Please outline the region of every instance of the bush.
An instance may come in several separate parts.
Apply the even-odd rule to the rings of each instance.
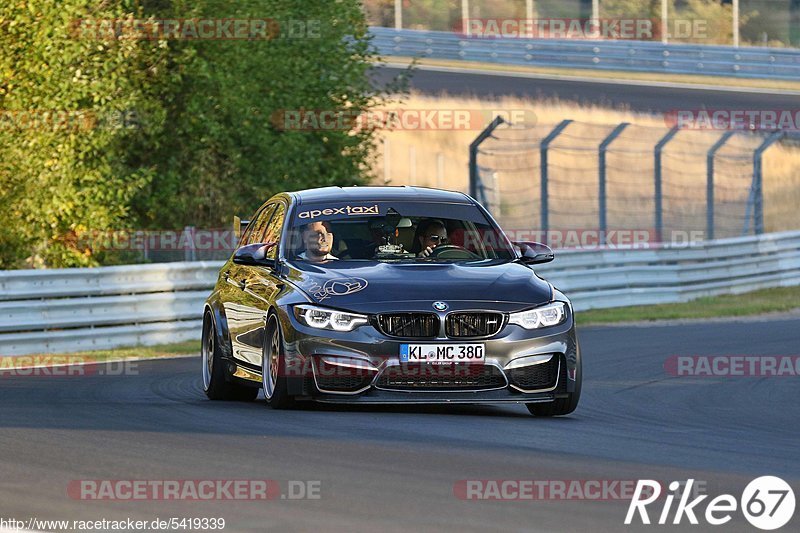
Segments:
[[[140,12],[126,10],[121,2],[107,2],[103,8],[90,11],[84,2],[72,0],[56,3],[41,1],[10,2],[0,5],[0,189],[0,267],[39,266],[78,266],[92,263],[90,254],[76,246],[75,235],[87,229],[113,227],[128,219],[132,197],[152,178],[151,169],[128,165],[126,151],[133,138],[143,139],[156,133],[157,124],[140,130],[125,128],[115,119],[132,109],[146,109],[155,117],[163,109],[151,89],[166,86],[166,50],[149,43],[121,40],[98,41],[75,39],[73,21],[89,16],[116,17],[141,16]]]

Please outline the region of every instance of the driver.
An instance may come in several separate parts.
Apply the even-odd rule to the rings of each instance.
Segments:
[[[330,253],[333,245],[333,236],[330,223],[326,221],[314,222],[304,225],[302,232],[302,237],[305,247],[305,251],[299,254],[297,258],[307,260],[313,262],[321,262],[329,260],[335,260],[339,259]]]
[[[419,223],[415,235],[414,250],[418,250],[417,257],[425,258],[430,256],[434,248],[442,244],[448,244],[448,234],[445,225],[441,220],[435,219],[425,219]]]

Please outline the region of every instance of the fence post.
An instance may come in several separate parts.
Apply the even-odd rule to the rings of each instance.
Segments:
[[[541,230],[547,241],[547,233],[549,229],[548,202],[548,152],[550,143],[573,121],[568,119],[558,124],[540,143],[540,183],[541,191],[540,195],[541,209]]]
[[[394,9],[395,19],[394,21],[395,25],[395,29],[400,30],[403,26],[403,11],[402,0],[395,0],[394,5]]]
[[[499,181],[498,176],[498,172],[494,171],[496,172],[492,172],[492,203],[491,201],[492,208],[489,212],[497,219],[501,214],[501,198]]]
[[[599,227],[600,233],[599,244],[602,246],[606,244],[607,224],[607,207],[606,184],[606,154],[608,146],[618,137],[630,123],[624,122],[616,126],[612,132],[603,140],[599,146]]]
[[[415,145],[409,145],[409,185],[413,186],[417,186],[417,168],[416,149]]]
[[[390,142],[388,138],[383,138],[383,170],[384,186],[391,182],[391,157]]]
[[[461,0],[461,5],[462,19],[463,23],[466,27],[464,30],[467,37],[471,37],[469,19],[470,15],[469,0]]]
[[[655,213],[655,224],[656,242],[663,242],[663,207],[662,184],[662,167],[661,162],[663,149],[670,140],[677,134],[680,129],[678,126],[674,126],[656,145],[654,151],[654,171],[655,189],[654,193]]]
[[[469,193],[471,197],[482,203],[478,196],[478,186],[479,178],[477,160],[478,150],[480,146],[492,133],[498,126],[505,122],[501,116],[497,116],[473,141],[469,147]]]
[[[179,244],[182,242],[185,246],[184,251],[184,261],[196,261],[196,256],[195,243],[194,226],[185,226]]]
[[[752,202],[753,210],[753,215],[754,233],[758,235],[763,233],[764,229],[763,204],[763,154],[771,145],[780,140],[785,136],[785,131],[775,131],[769,135],[755,151],[753,158],[753,177],[748,205],[748,212]],[[743,230],[743,234],[747,233],[749,229],[749,212],[745,219],[745,225]]]
[[[442,190],[444,182],[444,168],[445,162],[443,153],[438,152],[436,156],[437,164],[436,183],[436,187]]]
[[[714,240],[714,212],[715,208],[714,191],[714,180],[715,174],[714,161],[716,154],[736,132],[734,129],[723,134],[711,148],[707,151],[707,217],[706,240]]]

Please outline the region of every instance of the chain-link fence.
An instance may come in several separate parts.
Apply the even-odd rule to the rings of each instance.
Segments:
[[[787,133],[685,130],[641,126],[625,123],[607,126],[567,120],[558,124],[514,125],[496,119],[473,143],[470,156],[470,192],[488,208],[510,234],[522,240],[544,240],[557,247],[614,244],[631,244],[631,239],[650,242],[708,240],[800,227],[797,192],[800,178],[795,170],[775,180],[774,166],[786,165],[787,154],[798,155],[797,137]],[[772,159],[765,173],[764,155],[771,147],[779,157]]]

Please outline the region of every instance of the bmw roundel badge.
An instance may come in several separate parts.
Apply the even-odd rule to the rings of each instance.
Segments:
[[[444,302],[438,301],[433,303],[433,308],[438,311],[445,311],[450,307]]]

